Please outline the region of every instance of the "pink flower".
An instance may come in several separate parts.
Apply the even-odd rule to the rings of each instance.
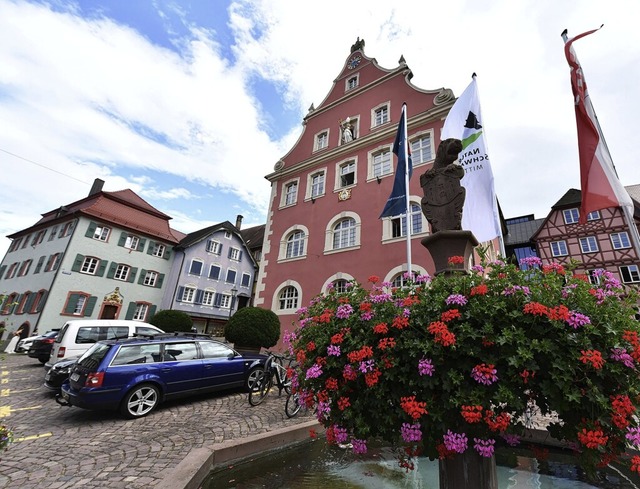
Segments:
[[[363,454],[367,452],[367,449],[366,440],[358,439],[353,438],[351,441],[353,449],[353,452],[357,454]]]
[[[484,363],[475,366],[472,370],[471,377],[479,383],[486,385],[490,385],[494,382],[498,380],[497,371],[492,364],[484,364]]]
[[[420,441],[422,438],[422,433],[420,429],[420,424],[418,423],[415,424],[403,423],[401,429],[401,434],[404,441],[408,443]]]
[[[467,449],[468,440],[466,434],[462,433],[455,433],[450,430],[449,429],[443,437],[444,444],[448,451],[453,451],[458,453],[462,453]]]
[[[419,361],[418,368],[420,376],[425,375],[432,376],[435,370],[435,368],[432,363],[432,361],[433,360],[424,358]]]
[[[495,439],[489,439],[485,440],[477,438],[473,438],[475,443],[474,447],[481,456],[489,458],[489,457],[493,456],[494,451]]]

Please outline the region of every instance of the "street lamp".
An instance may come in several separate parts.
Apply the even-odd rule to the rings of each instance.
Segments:
[[[238,291],[234,286],[231,290],[231,299],[229,313],[229,318],[231,318],[232,313],[235,301],[236,296]]]

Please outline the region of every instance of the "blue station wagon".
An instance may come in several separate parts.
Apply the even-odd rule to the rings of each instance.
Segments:
[[[147,338],[99,341],[84,353],[70,371],[69,380],[62,385],[61,393],[56,399],[59,404],[91,409],[119,410],[126,418],[137,418],[147,415],[164,400],[220,390],[243,387],[248,390],[257,377],[261,376],[266,356],[260,354],[242,355],[223,343],[198,335],[159,335]]]

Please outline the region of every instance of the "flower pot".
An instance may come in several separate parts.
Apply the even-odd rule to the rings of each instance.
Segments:
[[[456,454],[450,459],[440,459],[439,466],[440,489],[498,489],[495,455],[489,458],[481,456],[474,450],[469,449],[461,454]]]

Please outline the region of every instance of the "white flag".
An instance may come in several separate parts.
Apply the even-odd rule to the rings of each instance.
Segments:
[[[479,242],[485,242],[501,235],[500,223],[494,186],[494,180],[486,145],[475,74],[471,83],[460,96],[451,109],[445,121],[441,136],[442,140],[453,138],[462,140],[463,149],[459,156],[459,163],[465,169],[465,174],[461,181],[461,185],[466,189],[466,194],[461,225],[463,230],[470,230]]]

